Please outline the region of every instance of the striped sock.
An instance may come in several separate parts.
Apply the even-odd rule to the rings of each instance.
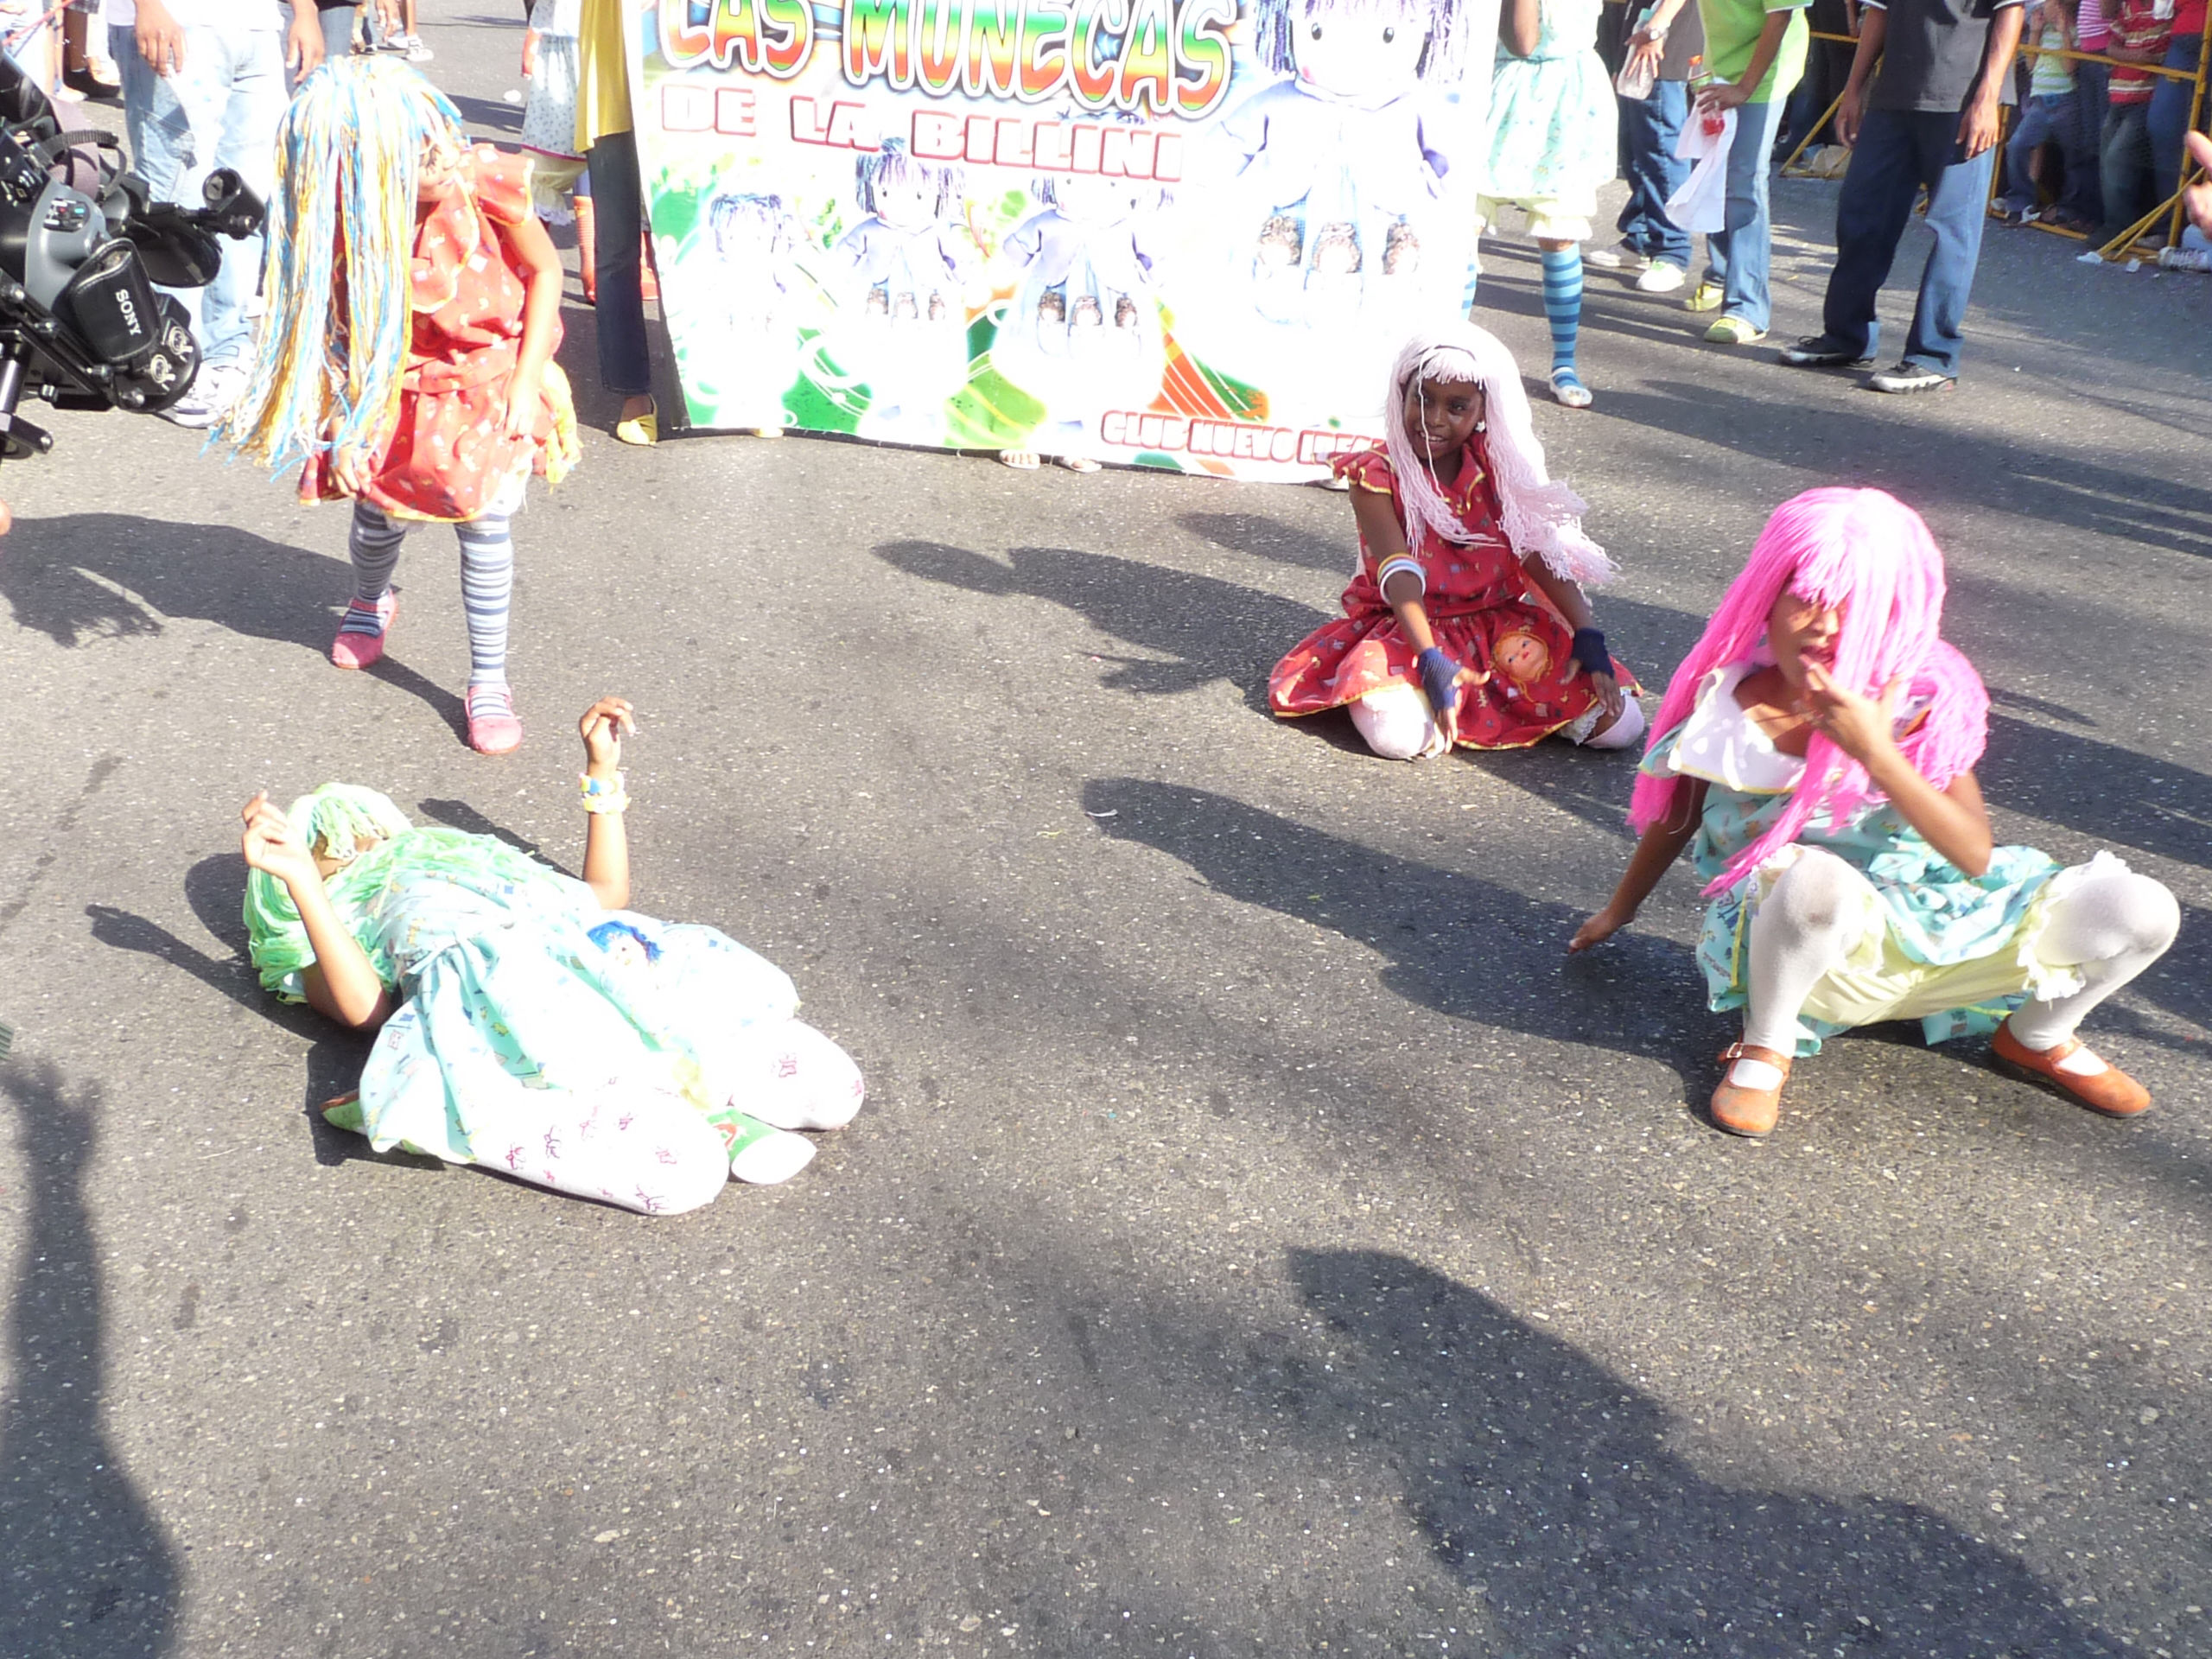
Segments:
[[[366,501],[355,499],[349,539],[349,550],[356,577],[356,592],[341,621],[339,632],[380,636],[385,631],[386,619],[383,603],[391,590],[392,576],[406,533],[404,527],[394,524],[379,508]]]
[[[1582,258],[1579,245],[1560,250],[1541,249],[1545,307],[1553,341],[1552,372],[1574,370],[1584,283]]]
[[[510,517],[504,514],[488,514],[455,525],[461,545],[462,587],[472,661],[469,685],[504,684],[513,567]]]

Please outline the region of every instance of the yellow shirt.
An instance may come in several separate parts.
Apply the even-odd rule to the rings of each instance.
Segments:
[[[625,0],[583,0],[579,26],[575,141],[578,153],[584,154],[601,137],[629,132],[633,129],[624,35],[626,25]]]

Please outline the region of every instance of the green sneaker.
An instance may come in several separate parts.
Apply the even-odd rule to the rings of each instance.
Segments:
[[[1743,318],[1733,315],[1725,315],[1710,324],[1704,335],[1705,340],[1710,343],[1741,346],[1753,343],[1765,338],[1766,331],[1754,327]]]
[[[1684,309],[1693,312],[1703,312],[1716,309],[1724,302],[1724,289],[1720,284],[1708,278],[1700,280],[1688,298],[1683,301]]]

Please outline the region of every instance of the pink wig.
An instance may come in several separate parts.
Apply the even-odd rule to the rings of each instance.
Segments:
[[[1926,717],[1897,741],[1905,759],[1939,791],[1977,765],[1986,743],[1988,696],[1969,662],[1938,636],[1946,585],[1942,555],[1918,514],[1880,490],[1829,487],[1805,492],[1777,509],[1698,644],[1676,670],[1652,725],[1654,743],[1688,718],[1705,679],[1714,669],[1765,655],[1766,618],[1783,591],[1820,606],[1844,609],[1831,675],[1847,690],[1878,699],[1890,681],[1904,679],[1909,700],[1926,704]],[[1743,851],[1706,891],[1709,895],[1733,886],[1798,836],[1816,813],[1838,824],[1868,799],[1878,798],[1865,768],[1815,731],[1793,798],[1771,829]],[[1679,779],[1640,774],[1632,799],[1630,823],[1640,833],[1668,816]]]

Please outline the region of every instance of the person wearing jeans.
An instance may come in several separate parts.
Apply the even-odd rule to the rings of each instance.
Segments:
[[[207,178],[219,167],[234,169],[264,200],[274,186],[275,134],[288,99],[287,67],[303,76],[323,59],[323,42],[314,10],[302,6],[288,28],[276,0],[109,0],[110,50],[121,72],[126,133],[134,170],[154,200],[198,207]],[[172,290],[186,309],[202,359],[198,376],[186,397],[164,413],[177,424],[200,429],[215,423],[242,389],[252,340],[251,304],[258,284],[264,242],[257,237],[219,239],[223,261],[218,276],[206,287]]]
[[[1683,287],[1691,256],[1691,238],[1666,215],[1665,204],[1689,175],[1690,163],[1674,156],[1675,146],[1688,110],[1688,66],[1702,54],[1703,41],[1697,8],[1681,0],[1656,0],[1629,31],[1627,47],[1630,65],[1649,64],[1655,79],[1647,97],[1617,99],[1629,195],[1616,223],[1621,238],[1617,248],[1586,251],[1586,265],[1632,279],[1639,292],[1669,294]]]
[[[2158,79],[2139,66],[2163,64],[2171,54],[2171,15],[2161,17],[2157,0],[2119,0],[2113,11],[2107,52],[2123,65],[2112,73],[2108,85],[2107,114],[2100,146],[2100,182],[2104,216],[2098,240],[2109,242],[2147,215],[2159,198],[2153,195],[2158,166],[2150,131],[2149,115]]]
[[[2187,131],[2207,10],[2207,0],[2177,0],[2171,22],[2172,35],[2163,65],[2167,68],[2184,72],[2191,79],[2159,79],[2148,104],[2145,123],[2152,161],[2152,189],[2158,200],[2170,200],[2178,189],[2183,135]]]
[[[1704,335],[1712,343],[1741,345],[1764,338],[1770,320],[1770,156],[1786,99],[1802,74],[1808,50],[1807,0],[1700,0],[1708,69],[1716,79],[1697,93],[1696,111],[1717,115],[1733,109],[1738,118],[1726,162],[1725,229],[1707,236],[1708,275],[1684,303],[1692,312],[1722,308]]]
[[[1782,364],[1801,367],[1871,366],[1878,344],[1877,299],[1922,188],[1929,193],[1926,222],[1934,238],[1902,360],[1869,380],[1878,391],[1904,392],[1951,389],[1959,373],[1962,322],[1979,256],[2003,100],[2008,97],[2023,15],[2018,0],[1869,0],[1852,75],[1836,118],[1840,135],[1854,152],[1837,203],[1838,256],[1826,291],[1823,332],[1778,353]]]

